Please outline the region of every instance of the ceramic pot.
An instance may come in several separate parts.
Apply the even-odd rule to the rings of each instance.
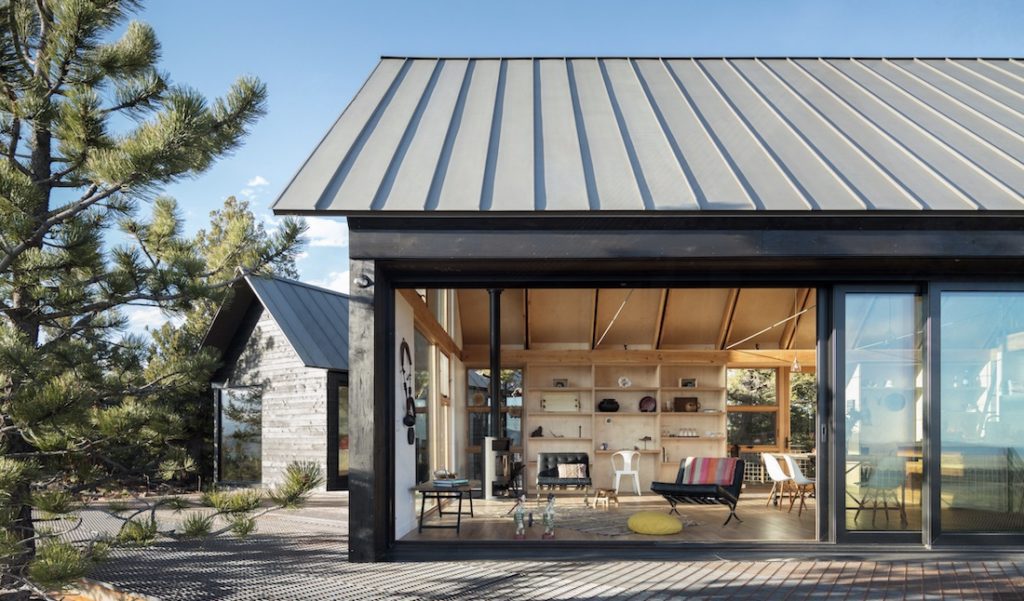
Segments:
[[[611,398],[607,398],[601,400],[598,404],[598,411],[603,412],[617,412],[619,409],[619,403],[615,399]]]

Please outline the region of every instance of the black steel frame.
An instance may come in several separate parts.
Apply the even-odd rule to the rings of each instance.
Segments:
[[[941,402],[937,397],[930,405],[927,417],[933,426],[926,443],[931,447],[933,460],[926,464],[927,476],[934,485],[927,503],[925,524],[930,536],[926,540],[931,546],[971,545],[1020,547],[1024,542],[1024,533],[982,532],[943,532],[941,525],[941,509],[940,505],[941,473]],[[932,318],[929,327],[928,365],[929,373],[928,382],[931,389],[940,395],[942,377],[940,356],[937,350],[941,349],[941,296],[943,292],[1024,292],[1024,283],[954,282],[938,282],[928,286],[928,311]]]
[[[340,476],[338,472],[338,452],[341,434],[338,417],[338,413],[340,400],[339,387],[348,385],[348,374],[344,372],[328,371],[327,376],[327,428],[326,489],[331,490],[348,490],[348,475]]]
[[[845,395],[836,392],[845,390],[845,350],[846,334],[845,311],[847,295],[859,293],[896,293],[913,294],[922,296],[924,316],[921,324],[925,334],[924,348],[928,350],[927,330],[928,316],[925,292],[921,285],[906,285],[881,284],[877,285],[842,285],[834,287],[832,299],[833,341],[831,371],[831,415],[833,426],[831,450],[832,462],[828,471],[831,477],[831,498],[841,501],[843,507],[833,507],[831,528],[836,543],[916,543],[929,544],[924,531],[851,531],[846,528],[847,498],[845,478],[839,475],[846,473],[846,436]],[[928,521],[927,496],[929,477],[923,473],[922,484],[922,525]],[[928,446],[929,420],[925,419],[923,459],[924,465],[930,465],[930,450]],[[930,388],[926,379],[924,394],[924,414],[930,415]],[[922,361],[927,371],[928,367],[926,356]]]
[[[836,316],[842,312],[835,299],[858,286],[875,291],[896,287],[918,290],[925,296],[926,349],[931,349],[930,290],[943,273],[967,280],[984,280],[983,284],[943,284],[945,290],[953,286],[1017,289],[1024,273],[1022,260],[965,262],[943,258],[892,258],[883,271],[872,261],[846,261],[838,277],[829,260],[800,261],[787,272],[775,269],[757,275],[758,264],[773,265],[773,257],[748,258],[744,261],[679,260],[653,262],[649,259],[561,260],[538,260],[527,266],[521,261],[460,261],[450,255],[444,259],[375,261],[375,365],[387,367],[374,372],[376,406],[374,430],[376,437],[374,464],[380,468],[373,482],[378,501],[372,510],[354,507],[351,520],[368,519],[375,523],[374,554],[383,557],[406,545],[414,548],[422,543],[396,541],[394,527],[395,505],[394,443],[395,393],[392,384],[394,369],[394,291],[399,288],[505,288],[614,287],[620,286],[698,288],[710,285],[744,287],[818,287],[818,309],[819,467],[819,488],[817,542],[773,543],[782,547],[804,548],[825,543],[906,543],[929,546],[933,543],[1000,544],[1015,542],[1017,537],[1002,535],[944,535],[937,539],[937,517],[928,505],[923,507],[925,524],[921,535],[883,532],[844,533],[838,512],[830,509],[841,483],[833,475],[845,441],[835,403],[842,344]],[[937,409],[931,402],[931,382],[926,382],[925,399],[930,424]],[[936,358],[926,356],[926,368],[935,376]],[[932,465],[923,476],[923,489],[934,477]],[[487,547],[505,547],[506,543],[486,540]],[[926,430],[925,462],[930,465],[927,442],[930,432]],[[608,548],[636,546],[609,542]],[[923,504],[936,503],[935,499],[923,497]],[[710,543],[709,548],[728,546],[724,543]],[[474,546],[461,541],[454,546]],[[660,268],[645,271],[644,266]]]

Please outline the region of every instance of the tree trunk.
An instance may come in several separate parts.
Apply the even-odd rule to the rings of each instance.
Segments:
[[[36,550],[34,522],[32,516],[31,495],[32,477],[25,477],[12,487],[10,505],[18,512],[6,530],[18,541],[22,541],[23,549],[11,562],[11,573],[23,574],[29,562],[34,558]],[[45,220],[50,209],[50,195],[53,187],[50,182],[52,158],[51,153],[51,134],[48,121],[33,123],[33,143],[30,170],[41,200],[32,212],[37,225]],[[8,314],[14,326],[25,335],[30,344],[39,346],[40,322],[34,315],[37,302],[26,288],[16,288],[12,295],[12,311]],[[38,450],[16,433],[10,440],[9,449],[10,453],[29,453]],[[17,263],[11,266],[15,281],[20,280]],[[44,242],[40,239],[33,245],[40,249]],[[12,386],[16,390],[20,384],[15,381]]]

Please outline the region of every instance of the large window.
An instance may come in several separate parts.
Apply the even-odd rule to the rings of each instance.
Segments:
[[[943,531],[1024,531],[1024,292],[942,292],[941,297],[940,350],[941,448],[940,464],[941,474],[941,526]]]
[[[788,448],[793,451],[810,453],[815,451],[816,435],[817,393],[817,380],[814,372],[803,371],[798,373],[791,373],[790,378],[789,430]]]
[[[769,368],[761,369],[747,369],[728,369],[727,409],[728,413],[728,439],[731,444],[746,448],[762,449],[778,447],[778,424],[779,406],[777,398],[777,370]]]
[[[489,390],[490,380],[490,369],[477,370],[472,369],[468,371],[467,388],[467,443],[466,447],[467,475],[473,479],[483,478],[483,463],[482,448],[483,438],[490,435],[490,410],[491,402]],[[508,438],[510,442],[510,450],[514,453],[522,453],[522,387],[523,371],[519,369],[507,369],[501,371],[501,389],[502,401],[499,407],[501,418],[499,425],[499,438]]]
[[[424,482],[431,479],[429,435],[430,431],[429,412],[431,393],[431,358],[433,347],[425,337],[417,330],[414,337],[414,373],[413,377],[415,413],[416,419],[415,429],[416,439],[416,482]]]
[[[219,436],[218,435],[219,463],[218,477],[220,481],[228,482],[253,483],[261,481],[261,393],[258,388],[227,388],[219,390],[218,414]]]

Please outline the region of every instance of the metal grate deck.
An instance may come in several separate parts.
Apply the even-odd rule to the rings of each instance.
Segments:
[[[463,561],[408,563],[351,564],[347,562],[347,523],[333,516],[288,512],[263,517],[258,532],[244,541],[231,538],[181,543],[161,542],[150,547],[117,550],[111,560],[98,568],[90,578],[136,593],[169,601],[337,600],[497,600],[518,599],[562,601],[595,599],[619,601],[685,599],[744,599],[754,601],[814,599],[1007,599],[1024,599],[1024,561],[740,561],[713,559],[705,561]]]

